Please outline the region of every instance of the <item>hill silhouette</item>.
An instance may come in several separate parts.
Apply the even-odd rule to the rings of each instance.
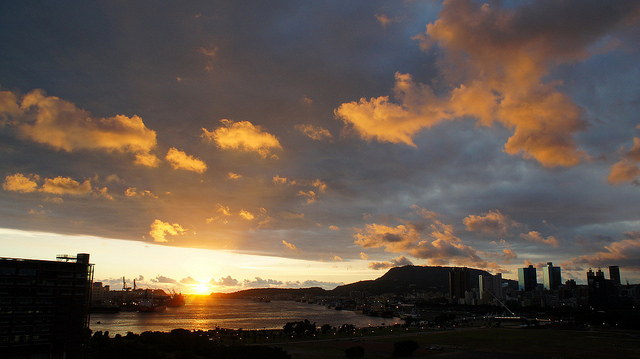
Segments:
[[[283,295],[300,297],[305,296],[340,296],[347,295],[353,291],[358,291],[372,295],[378,295],[388,293],[400,294],[418,291],[427,291],[449,293],[449,273],[454,267],[428,266],[417,266],[409,265],[401,267],[392,268],[382,276],[374,280],[367,280],[339,286],[332,290],[325,290],[319,287],[295,289],[271,288],[264,288],[250,289],[227,294],[214,294],[220,296],[232,298],[244,298]],[[471,287],[478,288],[478,275],[491,275],[486,271],[472,268],[468,268],[470,273]]]

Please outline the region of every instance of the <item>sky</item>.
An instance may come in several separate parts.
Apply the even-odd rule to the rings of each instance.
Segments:
[[[527,1],[269,1],[141,1],[25,1],[0,3],[0,256],[54,260],[57,254],[90,253],[97,280],[120,290],[123,276],[139,286],[169,288],[189,293],[228,292],[257,287],[332,287],[379,277],[390,268],[405,265],[466,266],[517,279],[517,268],[533,265],[540,269],[549,261],[562,268],[563,279],[586,283],[586,270],[619,265],[623,281],[640,284],[640,1],[531,0]]]

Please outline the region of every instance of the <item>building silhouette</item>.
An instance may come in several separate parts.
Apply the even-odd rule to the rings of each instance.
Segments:
[[[495,299],[503,299],[502,282],[502,273],[498,273],[495,275],[479,275],[479,286],[480,298],[483,303],[491,303]]]
[[[518,273],[518,282],[519,290],[532,291],[536,289],[537,285],[537,273],[536,268],[532,265],[530,265],[526,268],[519,268]]]
[[[619,266],[609,266],[609,269],[610,279],[613,281],[614,285],[620,286],[621,284],[621,278]]]
[[[89,264],[89,254],[79,254],[75,257],[61,255],[54,261],[8,258],[0,258],[0,358],[60,358],[71,359],[84,357],[85,341],[88,337],[89,309],[93,271],[93,264]]]
[[[543,268],[543,279],[544,289],[549,290],[556,290],[562,284],[561,273],[561,267],[553,266],[552,262],[547,262],[547,266]]]
[[[449,273],[449,279],[450,299],[458,299],[465,298],[465,292],[471,290],[470,272],[466,267],[462,268],[454,267]]]

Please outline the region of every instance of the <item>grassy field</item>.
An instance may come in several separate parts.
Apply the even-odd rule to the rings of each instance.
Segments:
[[[399,330],[382,332],[349,338],[329,339],[282,343],[278,345],[287,351],[295,359],[346,358],[344,349],[359,345],[365,348],[365,358],[392,358],[393,343],[405,340],[416,340],[420,346],[413,357],[472,358],[634,358],[640,358],[640,331],[628,331],[608,329],[569,330],[540,327],[511,329],[499,328],[464,329],[441,331],[428,331],[410,332]],[[431,346],[436,346],[443,350],[427,349]]]

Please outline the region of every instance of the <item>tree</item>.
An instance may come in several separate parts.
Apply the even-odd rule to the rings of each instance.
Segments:
[[[364,347],[360,346],[356,346],[345,349],[345,354],[347,358],[351,359],[355,359],[364,357],[365,350]]]

